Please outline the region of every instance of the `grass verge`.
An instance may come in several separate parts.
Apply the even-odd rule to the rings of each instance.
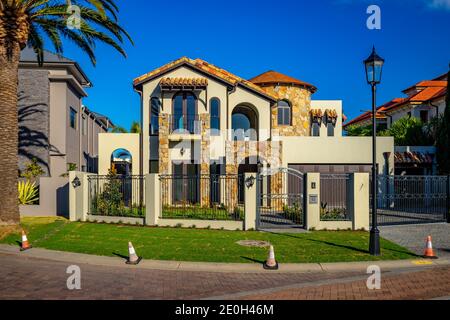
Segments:
[[[402,247],[386,240],[381,239],[382,257],[374,257],[368,254],[369,233],[365,232],[335,231],[320,231],[298,234],[289,234],[254,232],[204,230],[173,228],[157,228],[103,224],[72,222],[59,218],[23,218],[22,227],[28,232],[28,238],[33,246],[54,250],[109,256],[127,256],[127,241],[132,241],[138,254],[146,259],[183,261],[261,263],[266,259],[267,249],[263,248],[252,248],[240,246],[236,242],[242,240],[258,240],[267,241],[274,245],[277,259],[281,263],[311,263],[367,261],[409,259],[417,257],[412,253]],[[20,244],[20,233],[16,230],[12,230],[0,242],[15,245]]]

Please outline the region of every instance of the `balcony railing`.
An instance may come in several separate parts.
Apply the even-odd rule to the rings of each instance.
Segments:
[[[169,125],[170,133],[189,134],[201,134],[201,129],[202,123],[199,119],[199,115],[170,115],[169,118]]]

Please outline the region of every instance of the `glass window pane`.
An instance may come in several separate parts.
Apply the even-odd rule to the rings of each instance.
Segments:
[[[152,98],[151,101],[151,120],[150,118],[151,123],[151,127],[150,134],[153,135],[158,134],[159,132],[159,115],[160,103],[158,98]]]
[[[335,129],[333,125],[334,124],[328,123],[327,126],[327,134],[329,137],[333,137],[334,135],[334,129]]]
[[[278,109],[278,123],[279,125],[283,125],[283,109]]]
[[[218,130],[220,130],[220,102],[217,98],[213,98],[210,103],[210,107],[211,127],[211,135],[216,135],[218,134]]]

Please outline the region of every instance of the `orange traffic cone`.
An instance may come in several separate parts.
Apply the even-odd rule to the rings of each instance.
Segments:
[[[268,257],[266,262],[263,264],[264,269],[269,270],[278,270],[279,266],[278,263],[275,258],[274,248],[271,244],[269,251]]]
[[[129,258],[127,262],[125,263],[132,265],[136,265],[143,259],[140,257],[138,257],[133,246],[131,242],[128,243],[129,253]]]
[[[435,259],[439,258],[434,254],[434,252],[432,244],[432,237],[428,235],[427,240],[425,252],[423,257],[429,259]]]
[[[24,251],[32,248],[32,247],[29,243],[28,238],[27,240],[27,236],[24,230],[22,230],[22,239],[20,251]]]

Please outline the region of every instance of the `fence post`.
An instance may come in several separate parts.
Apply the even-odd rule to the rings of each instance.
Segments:
[[[244,200],[245,198],[244,205],[245,218],[244,225],[244,229],[247,230],[256,229],[257,203],[257,186],[258,184],[256,180],[257,178],[254,173],[245,173],[244,182]],[[253,184],[251,185],[246,182],[251,181],[253,180]]]
[[[149,174],[145,176],[145,201],[146,205],[145,224],[150,226],[154,226],[158,225],[158,221],[161,214],[161,208],[160,185],[160,180],[158,174]]]
[[[370,211],[369,204],[370,200],[369,193],[369,173],[354,173],[350,175],[350,187],[348,193],[348,208],[350,215],[352,219],[353,230],[361,230],[359,229],[369,230],[370,226]]]
[[[79,172],[73,171],[69,173],[69,215],[70,221],[86,221],[89,208],[89,190],[88,175],[83,172]]]
[[[305,216],[306,219],[305,224],[305,229],[308,230],[314,229],[318,229],[320,225],[320,173],[307,173],[305,176],[305,194],[304,198]]]

